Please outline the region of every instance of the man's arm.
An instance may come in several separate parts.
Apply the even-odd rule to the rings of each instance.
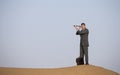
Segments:
[[[76,33],[76,35],[80,35],[87,34],[89,32],[86,28],[85,30],[80,30],[82,31],[78,30]]]

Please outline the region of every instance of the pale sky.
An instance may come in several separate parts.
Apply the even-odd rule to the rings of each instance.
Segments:
[[[73,27],[74,24],[80,24],[85,21],[87,27],[89,30],[89,45],[90,43],[89,50],[89,60],[90,64],[103,67],[120,73],[120,28],[120,0],[0,0],[0,67],[12,67],[33,68],[56,68],[74,66],[76,65],[75,59],[79,56],[79,36],[75,35],[76,31]]]

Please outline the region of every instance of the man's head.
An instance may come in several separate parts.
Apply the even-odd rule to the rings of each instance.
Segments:
[[[84,30],[86,28],[85,23],[81,23],[81,28]]]

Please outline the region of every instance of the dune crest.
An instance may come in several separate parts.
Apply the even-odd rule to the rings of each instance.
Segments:
[[[76,66],[63,68],[59,68],[47,69],[40,69],[26,68],[9,68],[1,67],[0,70],[0,75],[120,75],[117,73],[112,71],[101,67],[90,65],[79,65],[81,66]]]

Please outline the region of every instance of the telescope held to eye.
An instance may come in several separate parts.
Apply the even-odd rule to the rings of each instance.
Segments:
[[[79,25],[74,25],[74,27],[82,27]]]

